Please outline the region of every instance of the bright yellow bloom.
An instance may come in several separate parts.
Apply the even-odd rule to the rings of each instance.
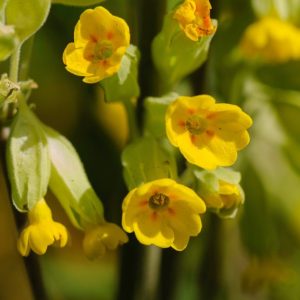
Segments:
[[[252,119],[236,105],[220,103],[216,104],[213,97],[206,95],[191,97],[180,97],[169,105],[166,114],[166,131],[168,138],[173,145],[179,149],[185,158],[191,163],[206,169],[213,169],[219,166],[230,166],[237,160],[237,151],[245,147],[249,142],[250,138],[246,129],[250,127],[252,123]]]
[[[103,256],[107,249],[112,250],[116,249],[118,246],[128,242],[128,238],[126,234],[120,227],[115,224],[106,222],[102,224],[91,228],[86,231],[85,236],[83,241],[83,245],[84,251],[88,258],[93,259],[99,256]]]
[[[190,236],[195,236],[200,233],[202,226],[201,220],[199,214],[205,212],[206,208],[204,203],[200,197],[192,190],[185,186],[181,185],[170,179],[160,179],[144,184],[139,187],[134,189],[125,197],[122,208],[123,212],[122,219],[123,228],[130,233],[134,231],[137,238],[142,244],[148,245],[152,244],[164,248],[171,247],[180,251],[185,249],[188,243]]]
[[[266,17],[250,25],[246,30],[242,38],[241,44],[241,48],[246,57],[260,58],[268,62],[273,62],[277,63],[300,59],[300,30],[289,22],[272,17]]]
[[[83,81],[87,83],[94,83],[99,81],[114,74],[118,71],[123,56],[130,42],[130,35],[128,26],[124,20],[115,16],[111,15],[109,11],[102,7],[97,7],[94,9],[87,9],[81,14],[80,19],[76,25],[74,33],[74,43],[69,43],[66,48],[63,54],[63,60],[67,70],[73,74],[84,77]]]
[[[31,249],[36,253],[40,255],[44,254],[49,246],[53,244],[63,247],[66,245],[68,238],[68,234],[66,228],[62,224],[53,221],[51,211],[44,200],[44,198],[37,202],[35,206],[29,211],[28,216],[29,225],[23,230],[19,238],[18,243],[18,249],[22,256],[28,256]]]
[[[211,5],[209,0],[185,0],[184,3],[179,6],[176,10],[174,14],[174,19],[178,21],[180,27],[184,32],[188,38],[194,41],[198,41],[199,38],[210,35],[215,31],[215,27],[212,23],[210,16]]]
[[[220,180],[218,182],[218,190],[216,191],[211,191],[210,193],[206,193],[202,195],[201,195],[207,206],[208,207],[216,209],[223,209],[227,210],[240,205],[243,204],[244,200],[244,196],[242,191],[239,185],[233,184]]]

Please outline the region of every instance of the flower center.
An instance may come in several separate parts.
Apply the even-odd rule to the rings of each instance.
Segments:
[[[111,42],[106,40],[102,40],[104,41],[97,42],[94,49],[94,60],[97,61],[103,60],[108,58],[112,56],[113,52],[113,46]]]
[[[206,120],[198,116],[195,115],[188,118],[185,124],[186,129],[192,134],[194,135],[198,135],[202,133],[206,130],[207,125]]]
[[[157,193],[153,195],[149,198],[149,204],[150,208],[155,209],[160,209],[165,207],[168,206],[170,198],[164,194],[160,193]]]

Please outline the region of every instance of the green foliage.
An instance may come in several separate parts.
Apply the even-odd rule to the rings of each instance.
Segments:
[[[176,93],[170,93],[161,97],[147,97],[145,100],[145,125],[144,129],[146,134],[150,134],[154,136],[159,138],[165,136],[165,115],[168,105],[180,96]]]
[[[45,196],[49,180],[50,172],[50,163],[46,137],[35,116],[25,104],[21,104],[18,113],[15,117],[14,121],[12,125],[11,134],[8,141],[7,152],[7,163],[9,178],[11,185],[13,202],[17,209],[21,211],[25,211],[32,208],[35,204],[38,201]]]
[[[125,148],[122,154],[122,164],[124,168],[124,178],[128,188],[130,190],[144,183],[154,180],[162,178],[169,178],[176,179],[176,165],[174,160],[170,154],[163,149],[160,145],[156,139],[149,137],[144,137],[129,145]]]
[[[88,6],[97,4],[102,2],[106,0],[52,0],[52,3],[62,4],[66,5],[75,6]]]
[[[130,45],[126,51],[126,53],[122,59],[120,68],[118,72],[113,76],[105,79],[101,81],[101,85],[104,90],[105,94],[105,101],[108,102],[123,101],[127,101],[130,99],[138,97],[140,92],[138,82],[138,72],[139,52],[137,47]]]
[[[64,137],[49,127],[43,126],[47,139],[51,164],[51,173],[49,186],[67,213],[74,226],[81,229],[93,224],[97,224],[102,222],[104,217],[102,204],[91,186],[79,157],[76,151],[70,142]]]
[[[48,16],[51,4],[51,0],[8,0],[6,8],[6,24],[14,26],[15,31],[17,36],[20,43],[22,43],[40,29],[46,20],[47,16]]]

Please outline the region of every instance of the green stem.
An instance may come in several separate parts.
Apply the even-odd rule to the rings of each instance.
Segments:
[[[128,99],[127,101],[124,101],[124,105],[127,113],[127,117],[130,134],[130,135],[129,139],[132,141],[138,138],[139,136],[139,131],[137,126],[137,122],[134,105],[131,100]]]
[[[155,246],[149,246],[145,248],[143,267],[142,279],[140,288],[135,296],[136,300],[142,299],[147,300],[156,300],[158,297],[157,293],[159,280],[160,276],[159,275],[162,252],[162,250]]]
[[[10,67],[9,74],[10,80],[11,80],[16,83],[17,81],[18,83],[19,68],[20,56],[20,52],[21,46],[18,46],[15,51],[12,55],[10,61]]]
[[[28,79],[28,77],[30,66],[31,57],[34,40],[34,35],[27,40],[22,49],[21,64],[20,62],[19,71],[19,78],[20,80],[24,80]]]

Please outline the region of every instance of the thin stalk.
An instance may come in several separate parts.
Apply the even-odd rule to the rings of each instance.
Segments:
[[[154,300],[158,299],[158,285],[160,277],[159,270],[160,272],[160,266],[162,253],[161,249],[155,246],[149,246],[145,248],[143,264],[143,269],[142,276],[143,280],[141,283],[140,288],[135,296],[136,300],[142,299],[147,300]]]
[[[24,80],[28,79],[29,69],[30,69],[30,65],[32,50],[34,42],[34,35],[28,39],[22,48],[21,63],[20,61],[19,72],[19,78],[20,80]]]
[[[10,80],[11,80],[16,83],[17,82],[18,82],[19,69],[20,57],[20,53],[21,46],[18,46],[12,55],[10,61],[10,65],[9,74]]]

